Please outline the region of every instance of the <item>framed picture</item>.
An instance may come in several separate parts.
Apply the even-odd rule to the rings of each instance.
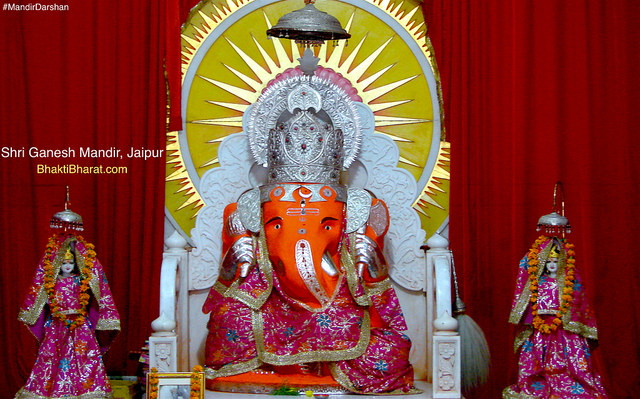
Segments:
[[[146,390],[148,399],[204,399],[204,372],[196,369],[192,372],[159,373],[153,369],[147,374],[147,381]]]

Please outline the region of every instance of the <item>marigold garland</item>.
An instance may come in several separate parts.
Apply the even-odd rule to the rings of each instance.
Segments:
[[[46,247],[44,262],[44,286],[48,296],[50,309],[53,316],[57,318],[66,324],[71,331],[85,323],[87,312],[87,307],[90,297],[88,292],[89,288],[89,283],[92,277],[92,272],[96,254],[94,245],[90,243],[85,243],[82,236],[78,236],[77,240],[83,244],[88,250],[84,262],[84,266],[80,270],[80,278],[81,276],[79,302],[80,308],[77,315],[73,321],[60,311],[57,301],[55,289],[55,271],[51,259],[52,255],[59,250],[58,235],[54,234],[50,239]]]
[[[149,372],[147,376],[149,389],[148,396],[149,399],[157,399],[158,397],[158,389],[159,379],[157,370],[154,366]]]
[[[201,397],[201,382],[203,367],[197,364],[193,369],[193,373],[191,374],[190,383],[191,383],[190,398],[196,398],[196,399]]]
[[[575,280],[575,257],[574,245],[566,242],[563,238],[561,240],[567,250],[568,257],[566,267],[566,272],[564,278],[564,287],[560,302],[560,307],[551,324],[545,323],[538,313],[538,293],[539,283],[538,278],[539,254],[541,245],[549,239],[542,234],[535,242],[528,254],[528,258],[529,287],[531,292],[530,301],[532,304],[533,326],[540,332],[548,334],[552,331],[556,331],[562,324],[562,317],[570,308],[573,301],[573,288]]]

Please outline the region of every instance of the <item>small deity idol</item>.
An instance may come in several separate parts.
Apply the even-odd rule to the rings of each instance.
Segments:
[[[596,321],[592,310],[588,304],[584,286],[576,268],[573,245],[558,237],[540,236],[520,264],[514,300],[509,322],[521,326],[515,342],[515,349],[519,356],[518,383],[503,390],[503,398],[586,399],[607,398],[599,374],[594,370],[591,360],[592,345],[597,341]]]
[[[96,256],[93,244],[86,243],[82,237],[66,232],[62,234],[55,234],[50,238],[43,257],[38,265],[33,282],[19,314],[19,319],[24,322],[39,342],[38,355],[30,376],[25,385],[16,394],[15,399],[83,398],[111,398],[111,389],[101,357],[108,348],[110,343],[120,329],[119,317],[102,267]]]

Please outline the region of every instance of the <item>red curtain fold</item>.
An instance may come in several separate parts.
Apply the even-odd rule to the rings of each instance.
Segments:
[[[503,388],[516,381],[517,361],[512,349],[513,328],[507,324],[518,262],[539,234],[536,230],[537,218],[551,211],[555,181],[562,180],[566,194],[566,213],[574,229],[567,238],[576,245],[578,267],[586,281],[587,292],[599,322],[599,348],[594,352],[610,398],[635,398],[640,388],[639,312],[635,306],[639,299],[639,274],[633,260],[640,219],[635,203],[640,196],[639,179],[640,162],[634,152],[640,148],[635,119],[636,107],[640,105],[638,72],[640,28],[637,22],[640,7],[636,2],[572,1],[494,1],[490,2],[434,0],[423,4],[442,79],[447,134],[451,142],[451,182],[450,239],[468,312],[480,325],[487,336],[492,352],[492,373],[487,385],[470,396],[474,398],[498,398]]]
[[[144,0],[134,1],[70,1],[58,3],[69,7],[62,11],[13,11],[5,9],[0,14],[1,52],[0,75],[1,148],[26,149],[23,156],[10,158],[0,157],[0,211],[3,219],[0,234],[0,260],[3,310],[0,319],[0,341],[5,343],[0,350],[5,372],[0,373],[0,397],[11,397],[23,385],[31,370],[37,349],[35,340],[17,318],[19,308],[50,235],[49,220],[54,213],[63,209],[66,184],[71,188],[71,208],[84,218],[86,240],[95,244],[98,257],[103,264],[121,317],[122,331],[104,358],[109,373],[118,374],[129,368],[135,371],[136,360],[129,360],[129,352],[141,349],[151,332],[150,322],[158,316],[159,274],[163,248],[165,157],[145,159],[127,157],[130,148],[164,150],[166,141],[167,93],[164,64],[167,56],[167,32],[174,32],[179,43],[179,22],[166,16],[176,2]],[[39,164],[50,166],[73,164],[84,166],[127,167],[126,174],[41,174],[36,171]],[[73,158],[30,158],[27,151],[31,147],[46,150],[73,148],[77,152]],[[106,150],[113,148],[121,151],[122,158],[80,158],[79,147]]]

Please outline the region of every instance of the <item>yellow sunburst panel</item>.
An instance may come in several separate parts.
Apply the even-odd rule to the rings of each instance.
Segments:
[[[419,213],[423,226],[429,235],[435,232],[443,220],[445,220],[449,213],[450,164],[450,143],[441,140],[437,160],[435,166],[432,170],[427,184],[413,204],[413,208]],[[425,227],[431,228],[428,231]]]
[[[256,100],[267,83],[285,70],[296,66],[300,51],[293,42],[286,40],[267,40],[265,32],[280,16],[301,6],[300,0],[289,0],[272,3],[245,13],[221,33],[221,24],[252,1],[216,0],[202,3],[193,11],[183,30],[183,82],[189,71],[191,80],[186,100],[186,130],[187,152],[182,148],[177,133],[169,133],[167,175],[167,208],[175,221],[187,235],[193,226],[193,219],[203,203],[193,183],[208,169],[217,166],[216,156],[219,143],[229,134],[241,131],[242,115],[247,106]],[[337,17],[352,36],[348,47],[325,45],[316,49],[321,65],[334,70],[349,79],[362,98],[374,111],[376,131],[394,138],[401,152],[400,166],[408,170],[419,181],[423,181],[434,134],[434,113],[430,87],[420,63],[405,40],[386,23],[362,8],[344,2],[318,0],[316,7]],[[448,175],[435,173],[441,163],[440,156],[414,207],[423,214],[423,225],[430,235],[448,215]],[[433,73],[437,77],[419,3],[369,0],[371,4],[401,25],[420,48],[432,67]],[[205,55],[200,51],[206,40],[210,40]],[[436,148],[441,155],[445,150]]]

